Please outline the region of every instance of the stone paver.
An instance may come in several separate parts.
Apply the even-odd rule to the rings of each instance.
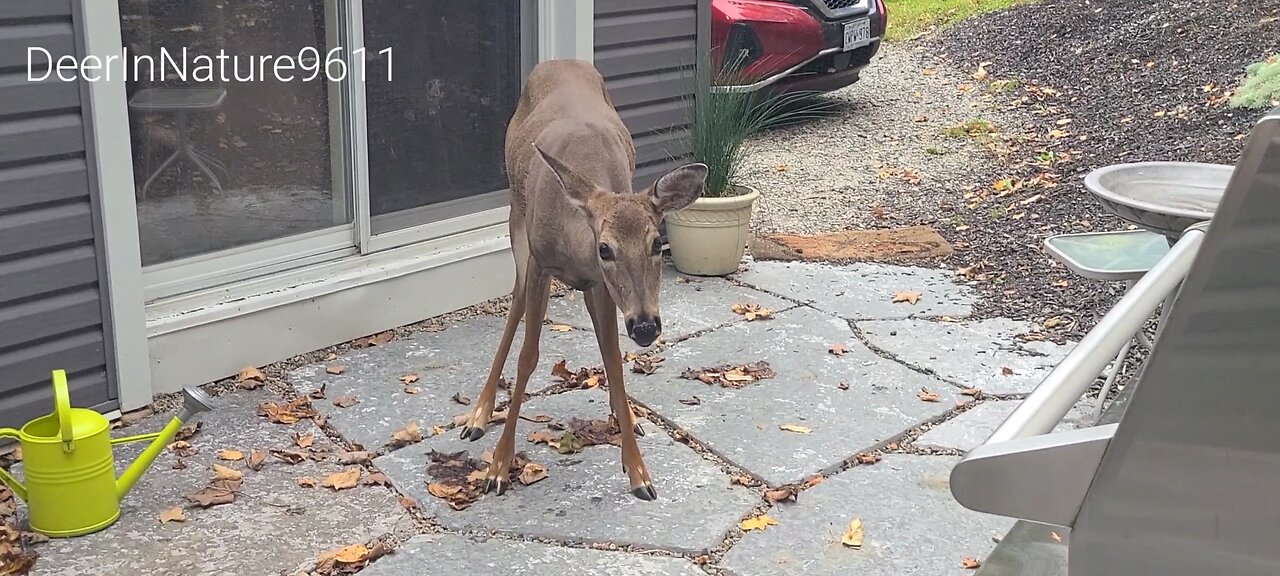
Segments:
[[[627,553],[563,547],[531,542],[494,539],[479,541],[457,535],[429,534],[414,537],[396,549],[395,553],[379,560],[360,572],[361,576],[417,576],[423,574],[437,574],[455,576],[508,576],[516,574],[535,574],[539,576],[595,576],[603,574],[633,576],[706,576],[686,559]]]
[[[982,444],[1022,401],[986,401],[945,422],[941,423],[916,439],[914,445],[922,448],[949,449],[967,452]],[[1054,430],[1063,431],[1089,426],[1091,422],[1088,401],[1082,401],[1068,413],[1061,423]]]
[[[660,312],[663,323],[662,340],[670,342],[685,338],[692,334],[736,321],[742,321],[743,317],[732,312],[731,306],[736,303],[753,303],[777,312],[795,304],[760,291],[737,285],[720,278],[685,276],[664,264],[660,290]],[[593,327],[581,294],[574,292],[571,297],[553,298],[549,304],[547,316],[553,322],[568,324],[589,330]],[[625,325],[620,311],[618,317],[619,333],[624,336],[620,343],[624,351],[640,348],[625,337]]]
[[[952,274],[944,270],[865,263],[843,266],[835,266],[821,263],[764,261],[752,263],[748,269],[736,276],[738,280],[755,287],[806,302],[817,308],[847,319],[886,319],[946,315],[959,317],[969,315],[977,295],[972,289],[955,283]],[[916,304],[892,302],[894,292],[920,292],[920,297]]]
[[[461,512],[427,493],[429,450],[450,453],[466,450],[472,458],[494,448],[501,433],[501,425],[492,425],[484,437],[474,442],[462,441],[455,430],[377,458],[374,464],[448,529],[489,529],[531,536],[590,542],[606,541],[660,549],[695,552],[713,547],[760,498],[753,491],[730,485],[728,476],[687,447],[672,440],[651,424],[646,425],[647,434],[639,439],[642,455],[660,499],[648,503],[631,496],[617,446],[605,445],[592,446],[577,454],[561,455],[545,445],[527,442],[527,434],[546,425],[519,420],[516,449],[549,469],[549,478],[528,486],[518,485],[504,495],[488,494]],[[521,408],[521,416],[547,415],[564,423],[572,419],[607,419],[608,395],[601,390],[588,390],[529,399]]]
[[[1070,351],[1072,345],[1060,345],[1043,341],[1027,341],[1017,336],[1033,329],[1033,324],[1000,318],[978,321],[953,323],[914,319],[858,322],[857,326],[872,345],[889,353],[908,364],[929,370],[948,381],[967,387],[980,388],[984,393],[997,395],[1027,393],[1033,390],[1042,380]],[[1012,373],[1004,374],[1007,367]]]
[[[958,457],[887,455],[876,465],[854,467],[803,493],[797,503],[776,505],[768,514],[778,522],[764,531],[749,533],[726,554],[723,565],[735,576],[843,576],[853,574],[872,576],[937,576],[973,574],[961,566],[962,557],[969,556],[981,560],[994,548],[993,536],[1002,536],[1012,525],[1014,520],[965,510],[950,495],[949,474]],[[850,521],[856,518],[863,520],[864,538],[860,551],[843,546],[839,540]]]
[[[857,342],[847,322],[806,307],[781,312],[772,319],[736,324],[674,345],[664,353],[665,360],[656,374],[646,376],[628,374],[627,393],[683,429],[727,459],[775,485],[792,482],[840,463],[853,455],[954,407],[959,392],[952,386],[878,356]],[[777,373],[775,377],[735,389],[679,378],[684,369],[750,363],[766,360]],[[923,387],[938,393],[940,402],[923,402],[916,395]],[[809,435],[779,430],[784,423],[811,428]],[[840,357],[829,352],[830,345],[843,342],[849,351]],[[839,384],[846,383],[850,389],[841,391]],[[701,402],[688,406],[694,396]]]
[[[216,399],[225,405],[196,417],[203,420],[202,429],[189,442],[198,454],[184,459],[187,468],[175,470],[176,455],[166,449],[122,502],[122,517],[107,530],[77,538],[55,539],[36,548],[39,556],[34,573],[43,576],[71,576],[103,574],[211,576],[229,574],[292,574],[296,569],[309,567],[320,553],[389,533],[410,533],[413,524],[389,488],[363,485],[336,493],[329,489],[300,487],[293,478],[307,476],[319,479],[345,468],[332,461],[287,464],[270,456],[260,471],[248,470],[244,462],[217,461],[215,451],[229,448],[248,454],[251,449],[293,448],[292,433],[314,434],[316,448],[334,448],[309,419],[293,425],[274,424],[256,415],[258,402],[277,399],[261,390],[234,394]],[[202,490],[212,478],[211,465],[216,462],[244,472],[243,484],[234,502],[205,509],[192,506],[183,496]],[[164,414],[116,432],[115,437],[157,431],[172,414]],[[145,442],[116,446],[116,468],[121,471],[145,446]],[[186,522],[159,524],[159,512],[177,506],[185,507]]]
[[[396,340],[384,345],[350,351],[334,360],[300,367],[287,376],[302,394],[326,385],[326,399],[314,402],[316,408],[327,416],[331,425],[347,438],[370,450],[376,450],[391,440],[394,432],[413,420],[423,428],[449,424],[455,416],[467,413],[468,407],[450,400],[456,393],[473,400],[480,394],[500,339],[504,322],[502,318],[483,316],[465,320],[440,332],[420,332],[407,339]],[[540,342],[540,362],[527,387],[528,392],[556,384],[549,371],[558,360],[566,359],[569,366],[597,366],[602,364],[594,336],[586,331],[556,332],[544,326]],[[503,371],[508,381],[514,383],[516,362],[523,337],[523,324],[517,331]],[[415,394],[407,394],[399,378],[408,373],[418,374],[420,380],[410,385],[420,390]],[[360,402],[347,408],[336,407],[332,400],[347,395],[355,396]],[[326,373],[326,366],[341,365],[346,371],[337,375]],[[506,397],[500,390],[498,402]]]

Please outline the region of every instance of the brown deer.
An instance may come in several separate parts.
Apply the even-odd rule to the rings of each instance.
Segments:
[[[605,368],[611,410],[620,428],[621,459],[633,495],[647,501],[657,497],[637,444],[638,427],[625,391],[616,312],[621,309],[629,338],[642,347],[650,346],[660,335],[659,284],[662,261],[658,225],[665,214],[685,207],[702,194],[708,167],[690,163],[671,170],[646,189],[632,190],[636,156],[631,136],[613,106],[600,73],[588,61],[554,60],[537,64],[531,73],[506,133],[505,154],[511,194],[509,227],[516,272],[509,314],[487,380],[460,434],[472,442],[482,437],[494,410],[497,384],[522,315],[525,331],[506,420],[482,489],[502,494],[508,487],[508,473],[514,454],[516,429],[526,384],[538,364],[539,344],[552,278],[583,292]]]

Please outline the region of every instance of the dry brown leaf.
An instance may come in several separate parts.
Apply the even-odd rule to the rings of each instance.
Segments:
[[[761,307],[757,304],[751,303],[736,303],[731,306],[733,313],[744,316],[747,321],[753,321],[757,319],[767,319],[772,318],[773,312],[769,309]]]
[[[178,457],[189,457],[195,454],[196,452],[187,441],[177,441],[168,445],[167,448],[173,451]]]
[[[447,499],[461,492],[463,488],[460,486],[448,485],[440,483],[429,483],[427,488],[430,494],[438,498]]]
[[[518,478],[521,483],[525,485],[530,485],[548,477],[548,472],[545,466],[537,463],[529,462],[524,465]]]
[[[548,423],[552,421],[552,417],[548,415],[544,414],[537,414],[529,416],[520,416],[520,419],[530,422],[539,424]]]
[[[326,372],[333,375],[339,375],[345,372],[345,367],[340,365],[330,365],[326,367]]]
[[[306,454],[304,453],[292,450],[272,449],[268,452],[273,456],[289,464],[297,464],[306,459]]]
[[[262,469],[266,459],[266,452],[262,450],[256,450],[251,450],[251,451],[246,461],[247,466],[251,469],[257,471]]]
[[[462,405],[469,405],[472,400],[464,396],[462,396],[460,392],[454,394],[451,399],[455,402]]]
[[[312,446],[314,442],[314,436],[310,434],[295,434],[294,439],[295,443],[299,448],[306,449]]]
[[[836,343],[829,346],[829,353],[837,356],[841,356],[848,352],[846,345],[842,343]]]
[[[568,383],[574,376],[573,372],[569,371],[566,366],[566,360],[562,359],[557,362],[552,366],[551,375]]]
[[[571,331],[574,329],[571,325],[563,324],[554,324],[550,326],[550,330],[557,332],[566,332]]]
[[[233,503],[235,499],[235,492],[229,489],[209,486],[195,493],[185,496],[188,500],[202,507],[206,508],[217,505]]]
[[[861,549],[863,542],[863,524],[861,519],[855,518],[849,524],[841,537],[841,544],[856,549]]]
[[[441,426],[435,425],[431,427],[432,436],[436,436],[445,433],[445,429]]]
[[[679,402],[684,405],[692,406],[701,405],[701,400],[696,396],[692,396],[689,398],[683,399],[679,399]]]
[[[394,432],[392,444],[396,446],[402,446],[416,443],[422,441],[423,437],[419,425],[415,422],[410,422],[402,428]]]
[[[417,382],[419,379],[419,375],[411,373],[409,374],[403,375],[398,379],[404,384],[411,384]]]
[[[234,380],[239,388],[252,390],[261,387],[265,380],[265,377],[258,368],[251,366],[246,366],[239,371]]]
[[[367,485],[378,485],[385,486],[391,484],[389,479],[383,472],[375,472],[364,477],[361,483]]]
[[[418,509],[418,505],[416,501],[402,495],[398,495],[397,498],[399,504],[404,508],[408,510],[414,510]]]
[[[808,434],[812,432],[812,429],[807,427],[791,424],[783,424],[779,426],[780,430],[791,432],[804,434]]]
[[[324,399],[327,386],[327,383],[322,383],[319,388],[309,393],[308,397],[312,399]]]
[[[181,427],[174,437],[175,441],[185,441],[189,440],[202,429],[203,421],[198,419],[197,421],[189,423]],[[21,453],[20,447],[15,450],[15,460],[21,460]]]
[[[768,526],[777,524],[776,520],[766,515],[758,515],[742,520],[739,524],[739,528],[745,531],[754,531],[763,530]]]
[[[760,483],[752,477],[743,475],[732,475],[730,479],[730,485],[739,485],[747,487],[754,487],[760,485]]]
[[[980,399],[982,396],[982,390],[975,388],[964,388],[959,392],[963,395],[974,397],[976,399]]]
[[[402,390],[407,394],[417,394],[421,391],[420,388],[411,386],[405,386]]]
[[[312,477],[299,477],[295,479],[295,483],[302,487],[311,488],[315,488],[318,484],[318,480]]]
[[[331,474],[324,479],[320,485],[331,488],[336,491],[353,488],[357,485],[360,478],[361,469],[357,467],[352,467],[339,472]]]
[[[1008,367],[1001,367],[1001,374],[1004,376],[1009,376],[1014,374],[1012,373],[1014,373],[1012,369]]]
[[[917,303],[921,296],[919,292],[900,291],[894,293],[892,297],[892,302],[895,303],[907,302],[913,305]]]
[[[556,434],[549,430],[537,430],[529,433],[527,436],[528,441],[536,444],[541,443],[550,445],[555,442],[558,438]]]
[[[214,480],[230,480],[235,481],[242,480],[243,474],[241,471],[224,466],[215,463],[211,465],[214,472]]]
[[[820,474],[816,474],[807,478],[802,482],[801,487],[803,489],[808,489],[821,483],[825,481],[826,477]]]
[[[221,449],[216,452],[216,456],[220,459],[226,461],[237,461],[243,459],[244,457],[243,453],[237,450]]]
[[[881,460],[881,456],[877,453],[858,453],[855,457],[857,463],[864,465],[875,464]]]
[[[363,544],[353,544],[345,547],[333,553],[330,558],[335,561],[348,564],[363,561],[369,554],[370,550]]]
[[[917,397],[921,400],[927,402],[938,402],[939,398],[938,394],[930,391],[924,388],[922,388],[920,392],[917,393]]]
[[[963,568],[973,570],[982,566],[981,562],[972,557],[966,556],[961,559],[961,565]]]
[[[777,504],[778,502],[795,499],[797,491],[796,487],[789,485],[785,485],[775,489],[767,490],[764,495],[765,500],[771,504]]]
[[[340,408],[348,408],[360,402],[354,395],[347,395],[335,398],[332,402],[334,405]]]
[[[159,523],[164,524],[170,522],[184,522],[186,519],[184,511],[181,507],[176,506],[162,511],[159,515]]]

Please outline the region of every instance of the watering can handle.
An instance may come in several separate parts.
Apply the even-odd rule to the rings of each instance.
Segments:
[[[73,429],[70,400],[65,370],[59,369],[52,372],[55,402],[61,434],[64,446],[64,451],[70,452],[73,448]]]

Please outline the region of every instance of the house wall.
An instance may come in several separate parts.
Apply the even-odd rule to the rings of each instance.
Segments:
[[[117,408],[119,395],[111,335],[100,205],[92,131],[92,114],[86,81],[63,82],[54,75],[44,81],[28,81],[28,46],[45,48],[55,60],[63,54],[81,58],[87,53],[82,14],[71,0],[6,0],[0,3],[0,426],[15,426],[52,409],[51,370],[66,369],[73,405],[108,410]],[[44,67],[38,64],[37,73],[43,75]]]
[[[688,155],[687,137],[690,118],[690,99],[693,93],[697,57],[709,40],[709,0],[595,0],[594,45],[595,64],[604,77],[613,102],[624,122],[632,132],[636,148],[636,186],[646,186],[663,173],[681,163]]]

